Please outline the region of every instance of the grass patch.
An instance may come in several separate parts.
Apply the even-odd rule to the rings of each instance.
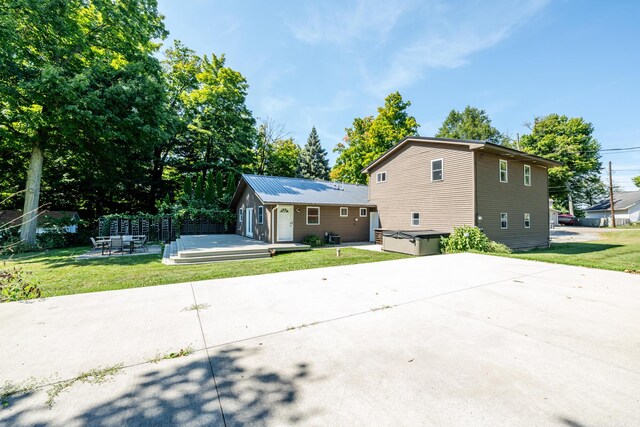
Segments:
[[[383,306],[371,308],[370,311],[374,312],[389,309],[394,307],[390,305],[381,305]]]
[[[210,304],[206,303],[202,303],[198,304],[193,304],[189,306],[184,308],[181,310],[182,312],[191,311],[198,311],[206,309],[210,307]]]
[[[112,256],[93,259],[77,259],[75,256],[86,252],[88,248],[74,248],[47,251],[43,253],[18,255],[11,258],[5,257],[0,258],[6,267],[19,266],[32,273],[32,277],[37,281],[44,297],[122,289],[202,280],[256,275],[279,272],[364,263],[398,259],[408,257],[405,255],[370,251],[352,248],[342,248],[340,257],[336,257],[334,248],[279,254],[272,258],[182,266],[168,266],[161,263],[161,255],[143,255],[127,257]]]
[[[122,371],[124,364],[119,364],[103,368],[95,368],[80,374],[74,378],[53,384],[47,392],[48,397],[46,404],[51,408],[60,393],[68,389],[78,382],[82,382],[92,384],[100,384],[109,380]]]
[[[161,353],[156,354],[153,358],[147,359],[147,362],[152,363],[157,363],[163,360],[176,359],[176,358],[185,357],[191,355],[195,351],[192,346],[188,346],[175,352],[168,352],[163,354]]]
[[[492,254],[501,256],[554,263],[588,267],[618,271],[632,271],[640,269],[640,230],[628,230],[600,233],[600,240],[589,242],[555,243],[550,248],[538,249],[524,252],[509,254]]]

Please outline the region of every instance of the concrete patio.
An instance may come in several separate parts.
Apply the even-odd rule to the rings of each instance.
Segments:
[[[366,264],[50,298],[27,303],[7,303],[0,306],[0,383],[20,384],[32,377],[46,385],[9,400],[7,408],[0,409],[0,426],[97,426],[146,425],[163,426],[402,425],[614,426],[640,424],[640,279],[637,275],[473,254],[456,254]],[[44,404],[53,381],[73,378],[83,371],[123,363],[122,371],[100,384],[77,383],[60,393],[51,409]],[[149,360],[159,353],[175,352],[190,346],[196,351],[191,355],[154,363]]]

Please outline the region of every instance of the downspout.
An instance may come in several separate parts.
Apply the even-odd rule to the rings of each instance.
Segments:
[[[276,210],[278,206],[276,205],[271,211],[271,218],[270,237],[271,243],[273,244],[275,243],[274,238],[274,225],[275,215],[274,211]]]

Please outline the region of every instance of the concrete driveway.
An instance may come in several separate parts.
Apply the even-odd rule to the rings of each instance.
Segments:
[[[24,384],[29,377],[42,386],[8,401],[8,407],[0,410],[0,425],[15,426],[48,425],[72,426],[169,425],[409,425],[512,425],[618,426],[640,424],[640,276],[597,270],[470,254],[459,254],[173,285],[54,298],[30,303],[12,303],[0,305],[0,383]],[[55,381],[72,379],[82,372],[122,363],[123,369],[100,384],[77,381],[57,394],[50,410],[45,403]],[[189,347],[196,351],[191,355],[151,363],[150,358]],[[188,310],[199,303],[201,310]]]

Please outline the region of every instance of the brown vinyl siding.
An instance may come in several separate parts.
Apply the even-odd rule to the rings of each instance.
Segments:
[[[370,170],[369,198],[371,202],[377,205],[381,228],[398,230],[427,229],[450,232],[454,226],[474,225],[474,191],[473,156],[468,146],[425,142],[410,142]],[[443,180],[431,182],[431,160],[443,159]],[[411,226],[411,212],[420,212],[420,227]],[[376,173],[387,171],[387,181],[383,183],[376,183]]]
[[[253,239],[269,242],[269,222],[271,213],[269,210],[267,205],[264,206],[264,219],[263,224],[258,224],[258,207],[263,205],[260,200],[249,186],[246,186],[236,206],[236,217],[238,218],[236,222],[236,234],[246,236],[246,208],[253,208]],[[240,208],[244,209],[242,222],[240,222]]]
[[[360,218],[359,213],[360,207],[352,206],[348,206],[348,217],[340,217],[340,206],[297,205],[294,205],[294,241],[300,242],[308,235],[316,235],[324,239],[326,232],[341,235],[342,242],[361,242],[369,240],[369,215]],[[320,225],[306,225],[306,211],[307,206],[320,207]],[[369,213],[372,210],[368,208]]]
[[[523,249],[548,246],[549,240],[549,222],[547,168],[526,162],[484,153],[475,153],[477,215],[482,217],[482,221],[478,222],[478,227],[482,228],[490,239],[503,243],[514,249]],[[507,160],[508,168],[508,182],[504,183],[500,182],[499,159]],[[524,164],[531,165],[531,186],[524,186]],[[500,229],[500,213],[508,213],[508,229]],[[531,217],[531,228],[524,228],[524,213],[529,213]]]

